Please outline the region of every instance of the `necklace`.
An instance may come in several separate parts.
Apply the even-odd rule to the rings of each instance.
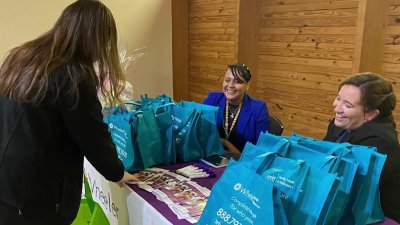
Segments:
[[[344,139],[349,132],[350,134],[350,130],[346,130],[342,132],[338,137],[336,141],[337,143],[341,143]]]
[[[230,103],[228,109],[229,107],[230,117],[231,118],[233,119],[236,114],[238,111],[239,107],[238,106],[234,107],[231,107],[231,105]],[[236,109],[232,110],[232,108],[234,108]]]
[[[242,102],[238,106],[233,114],[231,114],[231,118],[233,118],[233,120],[231,125],[229,128],[229,117],[228,119],[230,109],[228,101],[226,101],[225,116],[225,123],[224,130],[226,135],[226,139],[228,139],[236,123],[239,116],[241,110]]]

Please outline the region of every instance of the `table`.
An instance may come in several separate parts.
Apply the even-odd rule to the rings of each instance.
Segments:
[[[385,221],[379,223],[373,224],[376,225],[399,225],[399,223],[396,223],[398,222],[392,220],[392,219],[387,218]]]
[[[128,185],[134,192],[154,208],[158,212],[162,212],[163,217],[165,217],[170,224],[177,225],[190,225],[191,223],[184,219],[180,220],[169,208],[166,204],[158,200],[153,194],[148,192],[141,189],[136,185]],[[205,178],[193,179],[196,183],[211,190],[212,185],[219,179],[223,172],[225,168],[214,168],[210,167],[211,171],[215,172],[216,177],[210,178]],[[181,164],[168,166],[158,166],[161,168],[167,169],[173,172],[180,168],[190,165],[195,163],[185,163]],[[133,200],[141,200],[138,198],[134,199],[130,199]],[[129,208],[129,203],[128,206]],[[139,222],[141,221],[136,221]],[[152,223],[155,224],[157,223]]]
[[[132,190],[134,192],[143,199],[146,203],[151,205],[154,211],[150,217],[154,216],[158,214],[164,218],[165,218],[165,223],[142,223],[147,225],[150,224],[161,225],[159,224],[186,225],[192,225],[187,221],[178,219],[176,215],[172,212],[166,204],[160,201],[152,194],[137,187],[137,185],[128,185]],[[210,170],[216,173],[216,177],[212,178],[208,178],[194,179],[197,183],[204,187],[211,189],[212,185],[220,178],[225,168],[215,168],[209,167]],[[160,168],[168,169],[173,172],[182,167],[193,164],[194,163],[186,163],[182,164],[167,166],[160,166]],[[400,225],[400,224],[390,219],[386,219],[385,221],[378,223],[373,225]],[[138,223],[130,223],[135,225]]]
[[[85,174],[88,179],[89,184],[92,194],[93,200],[97,202],[101,207],[106,215],[111,225],[189,225],[190,223],[185,220],[179,220],[175,214],[170,210],[166,204],[156,199],[154,195],[138,188],[136,185],[125,185],[121,189],[117,184],[107,181],[85,158],[84,166]],[[217,169],[213,171],[217,174],[215,178],[200,179],[194,180],[199,184],[210,189],[223,172],[223,169]],[[186,163],[184,164],[174,165],[162,167],[172,171],[185,166],[190,165],[190,163]]]
[[[85,172],[88,177],[92,193],[94,199],[103,209],[110,222],[111,225],[188,225],[192,224],[185,220],[179,220],[176,215],[172,212],[166,204],[156,199],[154,195],[137,187],[136,185],[126,185],[122,188],[119,188],[114,182],[109,182],[102,177],[86,159],[85,161]],[[215,169],[210,167],[212,171],[216,173],[216,178],[211,178],[193,179],[199,184],[210,189],[211,190],[212,185],[219,179],[223,172],[224,168]],[[167,166],[159,166],[172,171],[194,163],[186,163],[182,164]],[[374,225],[400,225],[391,219],[388,219],[383,222]]]

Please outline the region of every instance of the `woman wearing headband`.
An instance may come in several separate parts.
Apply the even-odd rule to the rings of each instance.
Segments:
[[[221,92],[210,92],[204,102],[206,104],[219,107],[217,118],[217,124],[220,136],[222,138],[223,144],[226,150],[232,153],[237,157],[239,157],[245,145],[248,141],[255,145],[261,132],[269,131],[270,121],[268,110],[265,102],[251,97],[247,93],[249,86],[249,82],[251,78],[251,73],[247,66],[243,64],[233,64],[228,66],[224,78],[222,87],[223,91]]]

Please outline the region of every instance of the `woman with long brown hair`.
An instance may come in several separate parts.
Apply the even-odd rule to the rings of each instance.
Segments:
[[[71,224],[76,216],[79,207],[81,192],[84,156],[108,180],[121,183],[132,180],[137,180],[135,176],[125,172],[122,164],[117,156],[115,146],[102,119],[101,106],[97,98],[97,90],[101,90],[111,104],[118,100],[118,94],[123,87],[118,86],[119,81],[124,79],[120,65],[117,44],[117,33],[115,21],[109,9],[99,1],[91,0],[78,0],[65,8],[53,28],[39,37],[11,50],[0,69],[0,224],[31,224]],[[107,92],[103,86],[107,75],[111,91]],[[95,75],[97,69],[99,76]]]

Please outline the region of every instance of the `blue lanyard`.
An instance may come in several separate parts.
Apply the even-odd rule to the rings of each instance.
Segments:
[[[338,137],[336,141],[336,143],[341,143],[342,141],[345,137],[350,131],[348,130],[346,130],[342,132]]]

